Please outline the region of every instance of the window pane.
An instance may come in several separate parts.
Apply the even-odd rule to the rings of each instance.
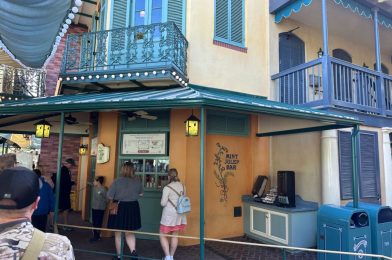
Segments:
[[[136,0],[135,5],[135,10],[138,11],[145,10],[145,0]]]
[[[136,12],[135,17],[135,26],[140,25],[144,25],[144,19],[145,13],[143,13],[144,11],[142,12]]]
[[[162,0],[152,0],[152,7],[153,9],[158,8],[162,8]]]
[[[154,23],[158,23],[162,22],[162,10],[160,9],[153,9],[152,12],[151,22]]]

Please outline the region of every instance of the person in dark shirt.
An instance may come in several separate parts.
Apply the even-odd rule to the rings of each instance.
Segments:
[[[64,222],[64,224],[68,224],[68,214],[71,208],[70,194],[71,192],[72,185],[76,184],[74,183],[76,182],[72,181],[71,174],[71,169],[76,166],[75,161],[71,158],[67,158],[69,159],[66,159],[61,168],[60,179],[59,205],[59,212],[61,212],[63,216]],[[54,182],[56,186],[56,180],[55,176],[53,176],[54,178],[53,182]],[[69,230],[71,229],[65,227],[64,230]],[[53,189],[56,190],[56,187]]]
[[[38,169],[34,169],[34,171],[40,179],[39,180],[41,184],[41,186],[39,194],[40,199],[38,204],[38,208],[33,212],[32,219],[32,225],[40,230],[44,232],[46,232],[46,227],[47,223],[48,215],[54,211],[54,195],[52,190],[48,183],[47,183],[41,175],[42,175],[40,170]]]

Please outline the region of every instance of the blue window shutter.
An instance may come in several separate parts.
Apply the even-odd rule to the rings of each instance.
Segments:
[[[183,21],[184,14],[183,11],[184,0],[168,0],[168,10],[167,21],[173,21],[182,32],[184,32],[185,26],[185,21]]]
[[[224,39],[229,40],[229,11],[228,9],[230,0],[215,0],[215,36]]]
[[[244,22],[243,16],[244,12],[243,11],[243,4],[244,0],[231,0],[231,27],[230,25],[231,31],[231,41],[239,44],[243,44],[243,20]]]
[[[377,132],[361,132],[360,135],[360,190],[361,198],[378,198],[379,194],[379,184],[378,161],[378,155]]]
[[[340,189],[341,199],[352,199],[352,169],[353,171],[352,162],[352,150],[351,133],[349,132],[339,131],[338,137],[339,155],[339,167],[340,185]]]
[[[126,27],[127,11],[127,0],[114,0],[113,11],[113,16],[112,21],[113,19],[112,28],[113,29],[120,28],[124,28]]]

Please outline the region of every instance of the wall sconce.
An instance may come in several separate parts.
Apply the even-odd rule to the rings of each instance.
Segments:
[[[323,50],[320,48],[319,49],[318,53],[317,51],[318,58],[321,58],[324,54]]]
[[[37,138],[49,138],[50,134],[50,130],[52,125],[48,122],[46,120],[42,120],[34,124],[36,126],[36,130],[35,134]]]
[[[193,109],[192,111],[192,115],[184,122],[185,124],[186,136],[198,136],[199,124],[200,120],[193,114]]]
[[[365,68],[369,68],[369,65],[368,67],[364,61],[363,66]]]
[[[81,155],[85,155],[87,154],[88,146],[89,145],[86,145],[82,144],[81,146],[80,144],[79,150],[79,154]]]

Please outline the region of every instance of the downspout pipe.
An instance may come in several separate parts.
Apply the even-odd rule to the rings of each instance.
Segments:
[[[358,193],[359,189],[358,190],[359,172],[359,133],[360,129],[358,124],[355,124],[353,128],[351,136],[352,140],[352,182],[353,206],[354,208],[358,208],[359,195]]]
[[[58,228],[57,223],[58,225],[59,205],[60,184],[61,175],[62,157],[63,144],[64,134],[64,112],[61,112],[60,119],[61,117],[60,125],[59,140],[58,151],[57,164],[56,181],[55,188],[56,186],[55,195],[55,203],[54,222],[54,233],[58,233]]]
[[[205,258],[205,249],[204,238],[205,234],[204,229],[204,209],[205,205],[204,203],[205,199],[204,184],[204,162],[205,150],[204,152],[205,146],[205,108],[201,106],[200,113],[200,217],[199,215],[200,223],[199,225],[200,229],[200,260],[204,260]]]

